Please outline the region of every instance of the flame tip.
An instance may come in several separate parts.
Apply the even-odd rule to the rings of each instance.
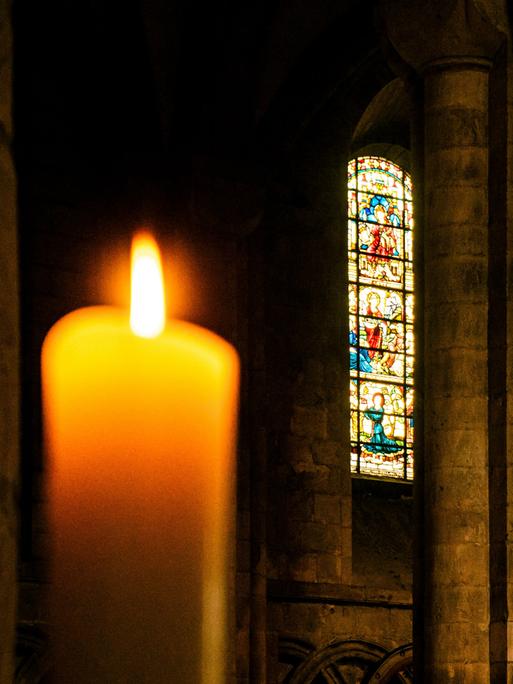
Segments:
[[[130,316],[130,325],[134,333],[139,336],[149,338],[158,336],[165,327],[165,307],[162,268],[159,248],[153,235],[148,230],[141,230],[134,237],[132,243],[131,307]]]

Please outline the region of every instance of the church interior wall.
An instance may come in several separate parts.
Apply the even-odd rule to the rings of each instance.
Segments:
[[[177,315],[213,328],[236,344],[242,360],[234,620],[237,634],[232,655],[232,680],[241,684],[331,682],[345,675],[359,681],[369,668],[412,641],[412,577],[415,520],[412,486],[350,477],[346,342],[347,301],[344,175],[348,159],[361,151],[380,152],[415,171],[410,139],[413,104],[384,55],[378,26],[369,27],[357,3],[281,3],[276,16],[257,6],[199,27],[173,2],[176,24],[167,33],[155,18],[164,6],[157,0],[147,3],[143,28],[136,0],[124,8],[128,23],[110,46],[120,8],[92,1],[81,29],[58,2],[36,8],[30,20],[15,11],[14,156],[18,177],[21,361],[21,456],[18,582],[18,681],[43,682],[46,669],[45,613],[40,599],[47,580],[48,540],[44,512],[45,465],[41,448],[39,350],[50,325],[69,310],[108,300],[123,301],[116,274],[124,276],[128,233],[142,222],[154,224],[166,249],[177,254],[177,273],[169,262],[167,276],[182,287],[173,303]],[[511,521],[511,467],[508,451],[511,435],[511,303],[513,188],[513,62],[509,44],[492,71],[490,108],[491,190],[490,270],[491,318],[499,328],[489,375],[496,378],[490,412],[489,446],[495,468],[491,475],[492,621],[496,621],[493,660],[500,678],[506,661],[511,665],[503,607],[511,604],[510,548],[502,543]],[[0,254],[14,289],[14,185],[9,158],[10,118],[0,109],[4,137],[0,141],[4,216]],[[9,329],[0,342],[8,357],[7,372],[13,387],[3,434],[15,433],[17,329]],[[12,514],[0,527],[0,554],[14,555]],[[16,297],[7,290],[0,292],[0,308],[11,322],[17,317]],[[0,74],[0,100],[7,102],[11,82]],[[8,489],[18,496],[12,469],[17,455],[11,452]],[[236,28],[242,24],[251,38],[243,51]],[[206,63],[228,34],[226,53]],[[0,2],[0,25],[8,25],[9,8]],[[0,661],[0,683],[11,684],[6,665]],[[75,26],[67,35],[58,31],[68,20]],[[238,72],[231,65],[242,51]],[[498,15],[504,29],[505,10]]]

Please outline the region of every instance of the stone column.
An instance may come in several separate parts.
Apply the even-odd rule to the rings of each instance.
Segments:
[[[18,533],[16,510],[18,470],[18,404],[19,400],[18,357],[18,304],[16,226],[15,212],[16,192],[14,170],[10,151],[11,129],[11,102],[12,54],[10,4],[9,0],[0,0],[0,271],[1,275],[0,300],[0,507],[0,684],[11,684],[13,677],[14,634],[16,603],[16,544]]]
[[[429,681],[450,681],[453,672],[458,682],[489,682],[488,451],[488,380],[487,376],[488,264],[488,155],[487,122],[489,62],[458,62],[431,66],[425,76],[425,176],[426,220],[424,250],[425,286],[425,451],[426,587],[425,624],[426,673]]]
[[[423,250],[424,290],[424,338],[422,342],[424,377],[424,457],[423,508],[425,549],[422,580],[423,600],[423,672],[416,672],[416,681],[481,683],[490,682],[489,647],[490,600],[489,591],[488,410],[488,138],[489,71],[501,38],[471,0],[459,0],[424,3],[391,0],[382,3],[390,41],[399,54],[423,78],[424,100],[424,203]]]

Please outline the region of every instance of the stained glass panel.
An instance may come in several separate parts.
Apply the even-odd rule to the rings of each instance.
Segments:
[[[413,294],[410,294],[406,293],[405,302],[406,300],[406,319],[409,323],[414,321],[414,298]]]
[[[404,220],[404,224],[405,228],[409,229],[413,229],[413,210],[411,201],[407,201],[404,203],[405,211]]]
[[[361,316],[370,315],[391,320],[404,320],[405,313],[401,294],[394,290],[372,287],[360,286],[359,291],[359,312]],[[349,285],[354,288],[354,297],[356,301],[356,293],[357,285]]]
[[[357,182],[358,190],[362,192],[369,192],[373,194],[382,194],[391,197],[400,198],[404,198],[404,191],[403,172],[399,167],[385,159],[377,157],[361,157],[355,161],[358,167],[357,178]]]
[[[398,384],[389,384],[386,382],[368,379],[359,381],[352,379],[358,392],[356,406],[362,411],[364,411],[373,404],[373,399],[376,394],[382,395],[383,399],[383,410],[385,414],[390,414],[394,413],[400,415],[405,415],[404,387]]]
[[[405,204],[403,200],[391,198],[380,194],[373,194],[361,192],[357,192],[357,198],[355,191],[350,191],[352,196],[351,200],[352,212],[351,217],[357,216],[360,220],[373,223],[378,223],[384,225],[399,226],[403,226],[403,220]]]
[[[403,455],[406,435],[405,418],[401,416],[389,415],[383,413],[379,406],[380,401],[379,396],[373,405],[361,414],[360,439],[362,443],[361,445],[364,451],[377,457],[400,453]]]
[[[403,258],[403,241],[404,231],[399,228],[394,228],[388,225],[382,225],[363,222],[359,222],[358,226],[359,248],[371,259],[376,258],[370,255],[378,255],[397,258]]]
[[[407,356],[406,359],[406,381],[411,383],[413,382],[414,372],[414,357],[412,356]]]
[[[348,167],[348,208],[349,292],[350,404],[351,468],[353,472],[374,476],[411,479],[413,475],[414,396],[413,391],[414,356],[413,223],[411,178],[400,167],[383,158],[368,156],[352,160]]]
[[[412,241],[413,236],[411,230],[406,230],[404,235],[405,249],[405,257],[407,261],[412,262],[413,260],[413,239]]]
[[[405,198],[411,200],[412,198],[412,183],[411,178],[409,174],[405,173],[403,179],[405,191]],[[354,168],[353,166],[353,174],[354,172],[355,166]],[[356,160],[354,160],[355,165],[356,164]]]
[[[348,187],[349,189],[356,188],[356,177],[355,173],[356,167],[356,160],[353,160],[349,162],[348,167]]]
[[[405,349],[407,354],[413,355],[415,351],[414,346],[414,339],[413,326],[408,324],[406,326]]]
[[[349,250],[355,250],[357,247],[357,223],[352,220],[348,220],[348,246]]]
[[[356,190],[348,190],[348,218],[352,219],[356,218],[358,213],[357,208],[357,194]]]
[[[391,287],[402,288],[404,279],[404,262],[388,258],[378,257],[360,253],[358,261],[359,265],[360,282],[378,285],[387,285]]]
[[[349,281],[352,282],[357,279],[357,270],[358,272],[357,263],[357,256],[358,256],[356,252],[350,251],[348,257],[348,271]]]

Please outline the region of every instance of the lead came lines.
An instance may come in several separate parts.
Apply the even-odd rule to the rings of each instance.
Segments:
[[[412,452],[413,346],[413,271],[411,259],[412,233],[411,191],[408,174],[387,160],[374,157],[360,157],[349,164],[349,253],[355,256],[350,258],[349,287],[354,290],[355,300],[350,313],[351,385],[355,383],[356,392],[351,401],[356,420],[351,419],[351,441],[356,451],[351,470],[358,473],[405,479],[411,479],[413,461],[409,456]],[[399,184],[397,198],[386,186],[386,173]],[[361,190],[363,173],[368,175],[364,182],[373,186]],[[365,292],[367,297],[367,310],[364,301]],[[400,267],[393,271],[392,263]],[[368,402],[372,392],[372,406]],[[400,312],[397,316],[400,297]]]

